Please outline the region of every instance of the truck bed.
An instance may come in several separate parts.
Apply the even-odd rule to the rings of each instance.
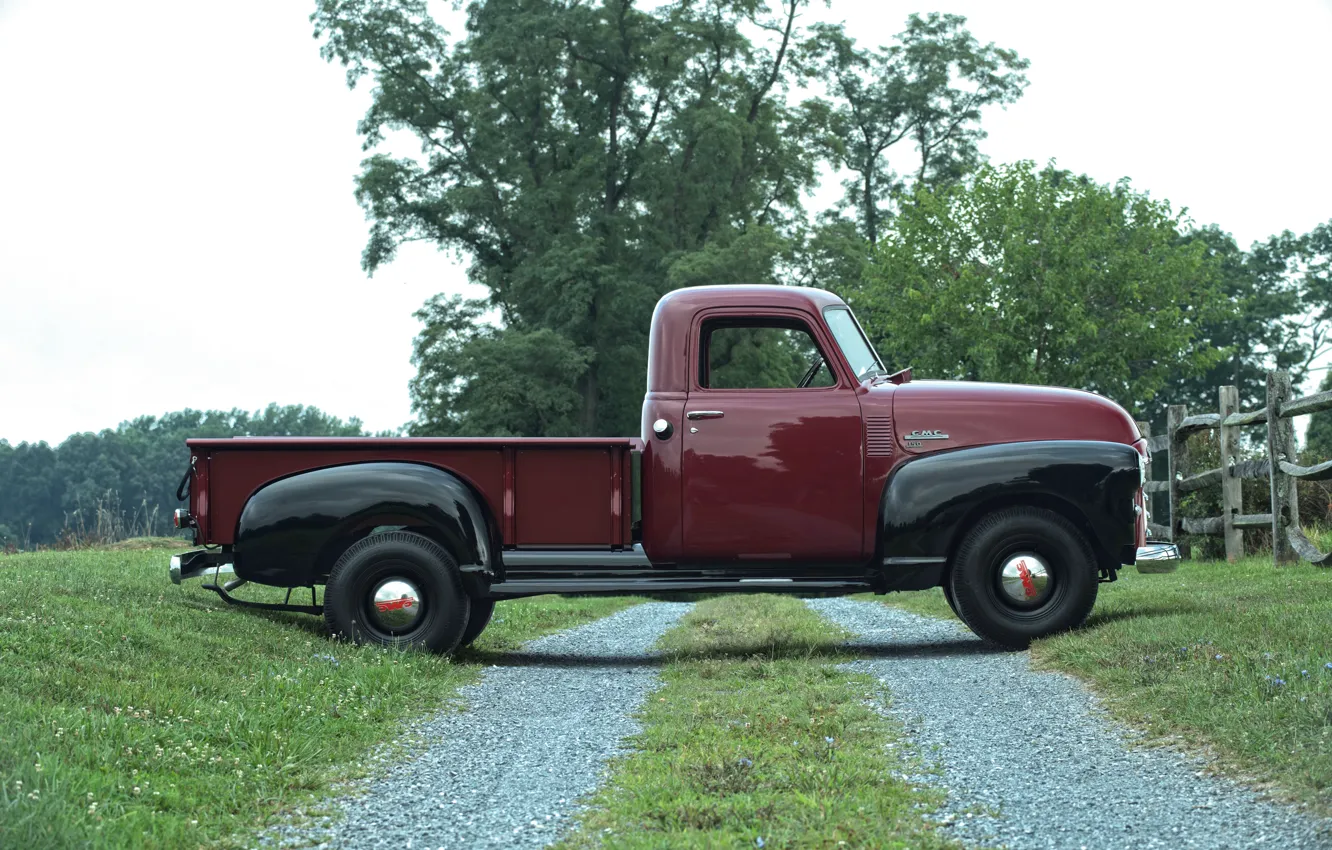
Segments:
[[[212,501],[195,509],[207,519],[200,533],[204,543],[221,546],[234,543],[238,519],[249,497],[265,484],[291,474],[317,468],[376,461],[400,461],[432,465],[458,475],[478,494],[500,530],[504,547],[510,549],[616,549],[632,546],[632,454],[642,450],[642,440],[631,438],[234,438],[188,440],[199,496]]]

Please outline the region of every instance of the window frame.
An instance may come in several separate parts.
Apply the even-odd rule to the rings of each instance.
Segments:
[[[825,324],[813,315],[803,310],[775,308],[717,308],[701,311],[694,318],[689,339],[689,393],[806,393],[844,390],[856,384],[847,377],[847,366],[840,348],[829,336]],[[722,326],[742,327],[748,325],[781,327],[796,324],[808,333],[834,380],[830,386],[814,387],[713,388],[702,385],[703,370],[707,365],[706,357],[708,346],[704,341],[704,332],[711,333],[713,329],[705,326],[719,321],[723,322]]]
[[[889,374],[888,367],[868,337],[851,307],[845,304],[825,306],[821,312],[821,317],[827,327],[835,345],[843,360],[846,360],[846,353],[828,321],[827,314],[832,311],[845,311],[851,320],[852,326],[856,329],[867,348],[885,375]],[[859,383],[859,379],[847,360],[847,367],[854,382]]]

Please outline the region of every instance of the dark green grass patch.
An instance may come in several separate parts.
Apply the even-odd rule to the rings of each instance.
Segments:
[[[1031,654],[1039,665],[1071,672],[1089,682],[1118,716],[1156,735],[1205,745],[1236,773],[1275,783],[1294,798],[1332,813],[1332,570],[1301,564],[1275,569],[1269,556],[1235,563],[1185,561],[1175,574],[1141,575],[1129,568],[1116,583],[1101,586],[1097,605],[1085,629],[1035,642]],[[880,597],[890,604],[928,615],[952,617],[940,590]]]
[[[474,649],[452,659],[419,653],[356,647],[328,640],[319,617],[238,611],[192,582],[182,588],[168,583],[164,551],[88,551],[0,556],[0,847],[187,847],[244,844],[244,835],[293,806],[322,796],[332,782],[361,774],[360,759],[399,730],[406,719],[441,705],[494,655],[537,635],[594,619],[635,603],[629,598],[540,598],[502,603]]]
[[[953,846],[934,833],[923,815],[942,801],[937,791],[913,786],[901,776],[921,770],[896,723],[875,711],[867,701],[885,697],[874,679],[837,670],[835,663],[848,659],[837,646],[847,636],[792,598],[766,595],[711,599],[701,604],[659,643],[668,653],[661,690],[652,695],[640,716],[645,729],[635,742],[638,751],[618,761],[608,786],[595,795],[576,832],[561,844],[565,849],[602,846],[622,848],[889,847],[927,848]]]

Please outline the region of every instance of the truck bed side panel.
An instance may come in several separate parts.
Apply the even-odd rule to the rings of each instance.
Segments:
[[[623,544],[623,533],[620,524],[623,489],[618,483],[622,473],[617,454],[608,449],[586,449],[555,451],[544,449],[520,450],[516,452],[515,466],[516,534],[513,543],[518,546],[593,548]]]
[[[630,545],[631,488],[629,478],[629,452],[641,445],[633,439],[503,440],[391,439],[382,440],[278,439],[202,440],[188,442],[206,476],[207,525],[204,530],[205,543],[234,544],[238,518],[251,495],[272,481],[304,471],[340,465],[377,461],[396,461],[427,464],[452,472],[473,488],[485,504],[505,546],[607,548]]]

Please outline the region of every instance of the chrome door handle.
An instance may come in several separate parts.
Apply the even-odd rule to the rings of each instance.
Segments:
[[[722,418],[725,412],[717,410],[699,410],[697,411],[689,411],[686,415],[688,419],[693,420]]]

